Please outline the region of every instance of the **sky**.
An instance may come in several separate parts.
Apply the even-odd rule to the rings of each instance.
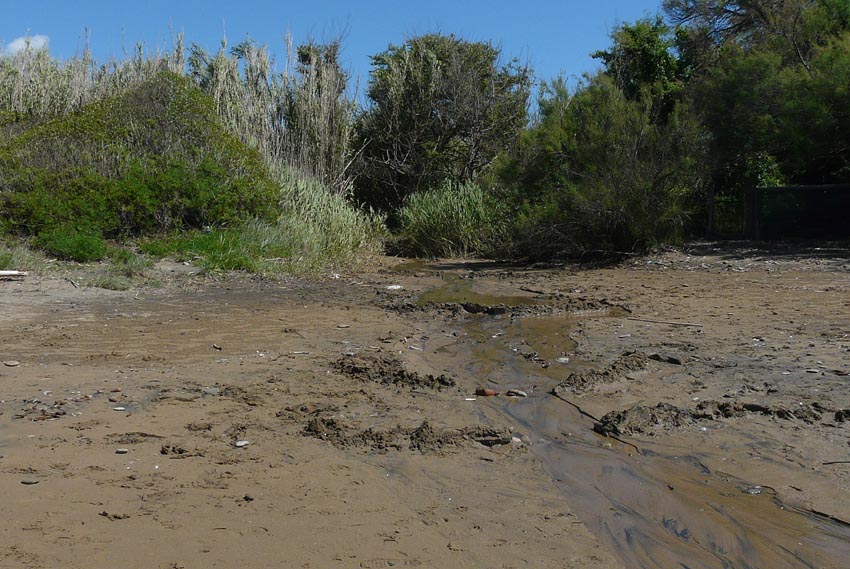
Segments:
[[[87,30],[92,55],[99,61],[129,53],[139,41],[150,49],[171,47],[172,31],[184,33],[187,45],[195,43],[208,50],[217,51],[224,35],[231,46],[249,38],[268,46],[282,66],[285,55],[284,37],[290,32],[296,44],[309,38],[324,42],[343,35],[342,63],[363,82],[368,79],[370,56],[413,35],[432,32],[451,33],[472,41],[490,41],[500,45],[506,58],[518,57],[531,64],[538,79],[550,79],[560,74],[576,78],[599,67],[589,54],[610,45],[610,34],[617,24],[657,14],[661,0],[427,0],[412,2],[404,0],[208,0],[133,0],[69,0],[4,0],[0,24],[0,54],[22,49],[27,37],[34,46],[46,45],[54,57],[68,58],[81,50]]]

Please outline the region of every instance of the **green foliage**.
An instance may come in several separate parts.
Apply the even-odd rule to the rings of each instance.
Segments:
[[[261,157],[222,129],[210,100],[185,79],[169,73],[163,73],[119,96],[90,105],[79,112],[45,121],[8,140],[0,149],[0,208],[6,229],[21,234],[39,234],[67,226],[85,226],[89,232],[111,238],[184,228],[235,223],[246,216],[270,216],[277,195],[276,186],[269,178]]]
[[[173,256],[180,260],[198,261],[206,270],[225,271],[245,271],[264,274],[277,274],[285,272],[311,272],[327,266],[343,266],[353,264],[361,254],[377,253],[381,250],[384,231],[382,218],[354,210],[342,197],[330,192],[319,183],[296,179],[282,178],[281,211],[277,221],[250,220],[233,228],[178,233],[167,236],[143,240],[141,246],[142,252],[156,257]]]
[[[675,241],[683,237],[689,208],[701,185],[700,168],[703,146],[702,131],[688,107],[682,103],[662,112],[657,103],[657,91],[648,87],[643,89],[636,100],[629,99],[606,74],[591,77],[571,98],[561,83],[555,83],[541,104],[541,119],[523,140],[522,150],[514,160],[505,166],[503,184],[512,189],[515,202],[519,202],[515,239],[520,253],[532,257],[582,253],[589,250],[626,251],[640,250],[660,242]]]
[[[362,148],[360,177],[357,182],[357,196],[366,203],[388,213],[396,210],[410,194],[436,186],[446,179],[464,182],[477,179],[498,153],[513,146],[527,119],[527,104],[530,86],[530,71],[515,60],[503,65],[500,50],[492,44],[465,41],[450,35],[429,34],[412,38],[401,45],[392,45],[385,51],[374,56],[368,91],[370,105],[364,112],[358,125],[358,147]]]
[[[602,60],[605,67],[605,71],[628,98],[633,100],[639,97],[643,89],[648,86],[658,86],[665,95],[678,90],[679,86],[679,63],[674,53],[675,39],[670,30],[659,16],[654,19],[641,19],[632,24],[622,24],[612,34],[613,45],[607,50],[595,52],[592,57]]]
[[[737,48],[725,48],[723,58],[690,91],[704,112],[705,123],[712,133],[712,151],[717,167],[715,178],[722,186],[741,189],[749,186],[770,185],[783,181],[794,183],[817,183],[844,182],[850,172],[850,154],[846,145],[836,141],[850,140],[850,33],[816,50],[807,65],[786,63],[781,54],[769,49],[745,50]]]
[[[409,196],[399,213],[400,223],[400,247],[405,254],[429,257],[441,257],[479,255],[488,256],[504,247],[507,231],[506,211],[496,200],[478,185],[470,182],[459,184],[447,181],[434,189]]]
[[[102,236],[98,233],[89,229],[76,230],[70,227],[58,226],[42,233],[35,239],[34,245],[49,254],[53,255],[62,260],[81,262],[89,262],[102,260],[107,255],[107,246]]]

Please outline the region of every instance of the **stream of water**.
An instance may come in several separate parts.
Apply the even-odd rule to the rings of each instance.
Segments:
[[[788,505],[777,494],[753,481],[742,481],[706,468],[700,456],[701,449],[664,447],[635,441],[620,441],[603,437],[592,430],[594,421],[568,400],[550,394],[551,388],[583,362],[556,363],[576,346],[568,336],[576,317],[556,316],[519,318],[508,315],[472,317],[466,321],[458,342],[441,347],[440,355],[465,371],[502,390],[510,388],[526,391],[530,397],[516,399],[498,398],[498,406],[531,434],[532,448],[584,524],[609,544],[628,568],[733,568],[737,569],[844,568],[850,566],[850,524]],[[432,301],[480,302],[495,299],[472,295],[468,287],[455,282],[428,297]],[[545,369],[540,362],[553,362]]]

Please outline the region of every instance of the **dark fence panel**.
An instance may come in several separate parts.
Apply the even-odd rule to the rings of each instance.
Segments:
[[[745,200],[746,218],[746,236],[755,239],[771,240],[809,238],[822,239],[841,239],[850,238],[850,185],[823,185],[821,186],[795,186],[764,188],[755,188],[747,192]]]

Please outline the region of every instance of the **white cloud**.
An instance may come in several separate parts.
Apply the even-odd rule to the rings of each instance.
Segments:
[[[0,55],[10,56],[23,50],[29,45],[33,49],[40,49],[47,48],[49,44],[49,37],[45,35],[33,35],[16,38],[7,45],[0,47]]]

